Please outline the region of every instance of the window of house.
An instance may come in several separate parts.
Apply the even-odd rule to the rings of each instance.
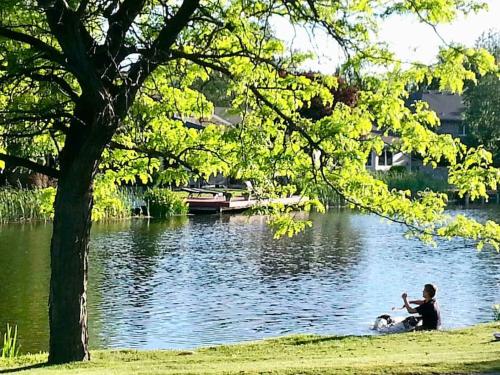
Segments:
[[[393,163],[393,155],[392,151],[388,150],[385,150],[386,161],[386,165],[391,166]]]
[[[368,153],[368,158],[366,164],[366,166],[371,167],[372,165],[372,153],[374,153],[370,151],[369,155]]]
[[[393,155],[392,151],[389,150],[385,148],[381,155],[379,155],[379,160],[378,164],[381,166],[391,166],[393,163]]]
[[[458,135],[463,136],[467,135],[466,132],[466,126],[465,124],[461,124],[459,128],[460,130],[460,134]]]

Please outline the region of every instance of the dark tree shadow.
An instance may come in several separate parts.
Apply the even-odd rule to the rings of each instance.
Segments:
[[[284,344],[289,345],[305,345],[322,343],[327,342],[331,342],[340,341],[349,339],[369,338],[373,336],[365,336],[347,335],[344,336],[325,336],[298,338],[292,338],[288,341],[284,342]]]
[[[45,362],[44,363],[40,363],[21,367],[12,368],[4,369],[0,369],[0,374],[15,373],[15,372],[24,371],[46,367],[50,367],[50,364],[49,364]]]
[[[464,363],[463,369],[467,371],[467,373],[486,374],[495,374],[500,375],[500,359],[496,359],[491,361],[486,361],[474,363]]]

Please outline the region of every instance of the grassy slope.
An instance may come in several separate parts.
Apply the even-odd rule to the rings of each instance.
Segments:
[[[236,345],[221,346],[199,349],[189,355],[183,355],[177,351],[92,351],[92,362],[48,367],[41,365],[47,356],[41,354],[20,357],[15,363],[0,362],[0,374],[24,367],[34,366],[25,373],[30,374],[211,374],[230,374],[234,373],[257,374],[323,374],[346,373],[360,374],[393,373],[401,374],[500,372],[500,342],[494,342],[492,333],[500,330],[500,322],[475,326],[467,329],[442,332],[401,334],[388,336],[368,337],[345,336],[294,336]]]

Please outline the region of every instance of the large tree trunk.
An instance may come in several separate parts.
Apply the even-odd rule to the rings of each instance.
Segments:
[[[49,363],[63,363],[90,359],[88,346],[87,305],[88,255],[92,204],[92,174],[85,176],[77,176],[73,173],[69,173],[59,180],[55,204],[55,212],[51,248],[51,274],[49,304],[50,342]]]
[[[104,147],[111,138],[112,133],[102,124],[91,123],[99,116],[94,115],[99,111],[92,111],[92,107],[82,106],[77,111],[77,118],[88,120],[87,126],[74,123],[66,139],[60,162],[60,174],[54,208],[54,217],[51,247],[51,273],[49,303],[50,340],[49,345],[49,363],[65,363],[75,361],[90,360],[88,345],[87,297],[89,240],[91,225],[91,215],[93,200],[93,181]]]

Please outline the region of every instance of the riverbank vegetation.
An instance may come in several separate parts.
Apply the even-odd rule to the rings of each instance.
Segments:
[[[55,188],[37,189],[17,189],[10,187],[5,187],[0,189],[0,223],[24,221],[43,221],[50,220],[53,210],[53,201],[55,194]]]
[[[435,192],[444,193],[451,190],[452,187],[445,178],[434,177],[419,171],[411,171],[394,169],[387,172],[375,172],[374,174],[376,178],[386,183],[389,189],[408,190],[414,195],[421,191],[431,190]]]
[[[493,305],[493,308],[494,320],[500,322],[500,304],[497,304]]]
[[[149,188],[144,195],[144,200],[148,202],[148,208],[150,215],[156,218],[166,218],[178,214],[188,214],[188,207],[184,199],[180,198],[180,196],[174,192],[168,189],[154,188]]]
[[[92,362],[45,367],[46,354],[26,355],[10,361],[0,361],[0,368],[8,371],[24,368],[27,374],[100,374],[264,374],[336,374],[340,373],[365,374],[395,374],[484,373],[500,371],[500,342],[495,342],[492,333],[500,330],[500,323],[496,322],[463,329],[438,332],[422,332],[381,336],[332,336],[298,335],[234,345],[227,345],[203,348],[192,351],[141,351],[127,350],[105,351],[92,351]]]
[[[129,218],[139,215],[148,215],[148,209],[142,210],[142,205],[149,208],[149,215],[155,218],[164,218],[170,216],[187,214],[187,208],[184,194],[177,194],[166,188],[152,188],[145,190],[141,189],[123,188],[112,183],[108,183],[102,179],[96,181],[94,188],[94,203],[92,211],[92,221],[98,221]],[[53,187],[34,189],[3,187],[0,191],[0,223],[35,221],[49,221],[53,219],[54,213],[54,201],[57,190]],[[138,208],[138,212],[133,211]]]

